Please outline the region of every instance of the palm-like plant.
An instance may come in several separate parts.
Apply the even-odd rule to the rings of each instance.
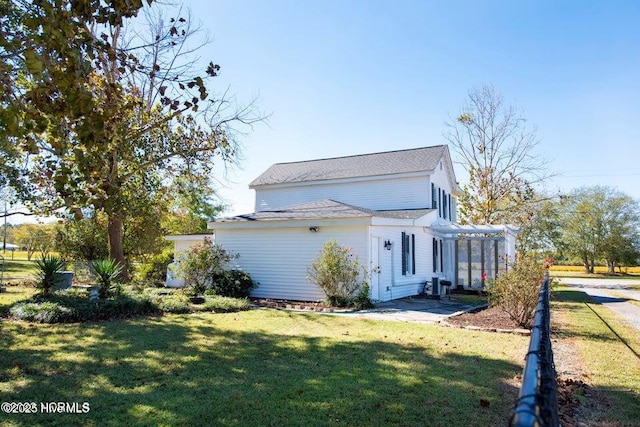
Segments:
[[[92,269],[97,278],[99,289],[99,298],[107,298],[110,291],[115,281],[123,270],[123,266],[114,260],[108,259],[99,260],[92,263]]]
[[[66,266],[66,260],[53,256],[45,256],[40,259],[36,260],[37,273],[36,274],[36,288],[40,289],[42,295],[46,296],[50,295],[55,286],[61,279],[57,274],[59,272],[64,270]]]

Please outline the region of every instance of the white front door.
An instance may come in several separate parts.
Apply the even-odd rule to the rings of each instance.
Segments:
[[[372,237],[371,242],[371,254],[370,258],[371,262],[370,267],[370,279],[371,298],[374,300],[380,300],[382,296],[379,289],[379,277],[380,273],[379,258],[379,246],[380,242],[378,237]]]

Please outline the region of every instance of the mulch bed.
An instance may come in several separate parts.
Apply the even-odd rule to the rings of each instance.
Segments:
[[[320,312],[336,312],[353,311],[353,309],[335,307],[328,305],[324,302],[311,302],[299,301],[283,300],[263,298],[254,298],[250,300],[254,306],[269,308],[293,310]]]
[[[491,308],[480,309],[476,311],[466,313],[456,316],[450,317],[446,320],[446,324],[463,328],[476,329],[501,332],[514,332],[522,334],[528,333],[526,329],[521,328],[519,325],[509,318],[508,314],[496,307],[489,307]]]

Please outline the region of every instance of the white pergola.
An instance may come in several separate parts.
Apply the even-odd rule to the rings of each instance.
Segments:
[[[515,257],[515,245],[516,235],[522,231],[519,227],[508,225],[476,225],[440,224],[436,223],[431,225],[432,230],[441,235],[443,239],[450,241],[455,255],[453,259],[452,271],[454,278],[454,282],[468,288],[477,288],[479,283],[484,286],[484,273],[497,274],[498,270],[513,262]],[[499,243],[502,239],[504,243],[504,252],[499,253]],[[475,251],[476,260],[472,262],[472,244]],[[500,267],[498,259],[504,256],[504,265]],[[480,254],[478,260],[478,251]]]

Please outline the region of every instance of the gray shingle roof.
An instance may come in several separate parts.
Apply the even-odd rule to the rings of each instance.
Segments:
[[[351,156],[287,163],[278,163],[273,165],[251,183],[250,187],[263,185],[350,178],[387,175],[393,174],[429,171],[434,170],[446,149],[445,145]]]
[[[218,219],[214,222],[272,221],[314,219],[331,219],[367,217],[376,217],[400,219],[416,219],[432,211],[431,209],[399,210],[387,210],[381,211],[371,210],[343,203],[328,199],[318,201],[289,206],[272,210],[268,210],[227,218]]]

